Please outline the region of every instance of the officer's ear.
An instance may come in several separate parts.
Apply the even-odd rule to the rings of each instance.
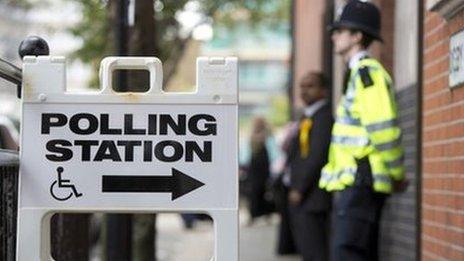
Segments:
[[[320,88],[320,94],[321,98],[327,98],[329,93],[329,92],[328,88],[327,88],[323,86],[318,87]]]
[[[357,30],[353,30],[352,32],[351,30],[351,36],[354,38],[352,38],[354,42],[358,44],[362,44],[363,38],[364,37],[362,32]]]

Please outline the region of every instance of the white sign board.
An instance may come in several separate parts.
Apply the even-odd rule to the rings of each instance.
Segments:
[[[27,57],[24,61],[23,115],[21,149],[19,215],[19,237],[25,238],[27,233],[35,233],[34,226],[49,212],[130,212],[197,211],[210,213],[215,223],[237,230],[238,193],[237,170],[237,60],[233,58],[199,58],[197,62],[197,91],[189,93],[166,93],[162,91],[162,66],[157,58],[112,57],[104,59],[100,71],[102,90],[97,93],[68,93],[65,87],[65,59],[53,57]],[[147,69],[150,73],[150,90],[146,93],[115,93],[111,87],[112,72],[118,69]],[[216,250],[217,260],[236,260],[236,249],[220,245]],[[18,239],[18,260],[30,260],[39,254],[26,254],[20,250],[26,246]],[[237,232],[216,232],[216,238],[224,236],[236,237]],[[38,250],[43,259],[49,258],[48,249]],[[25,251],[31,251],[29,240]],[[37,221],[31,221],[30,215],[37,217]],[[41,223],[41,235],[46,230]]]
[[[449,77],[449,83],[450,87],[455,87],[464,83],[464,30],[451,36],[450,41],[450,54]]]

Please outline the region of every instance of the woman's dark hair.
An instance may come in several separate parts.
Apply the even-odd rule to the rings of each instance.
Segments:
[[[351,33],[353,34],[358,32],[362,34],[362,38],[360,43],[363,48],[367,49],[372,43],[375,39],[375,38],[370,35],[367,34],[359,30],[351,29]]]

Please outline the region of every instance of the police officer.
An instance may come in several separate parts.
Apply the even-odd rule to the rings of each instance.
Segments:
[[[382,40],[380,34],[380,12],[372,3],[353,0],[347,3],[340,17],[331,27],[335,52],[343,58],[347,65],[343,87],[343,94],[336,113],[336,118],[332,133],[328,162],[323,168],[319,186],[328,191],[338,191],[335,199],[331,259],[336,260],[378,260],[378,239],[380,215],[386,196],[396,189],[403,190],[407,184],[404,180],[403,151],[401,144],[401,131],[398,125],[398,117],[391,77],[379,62],[369,56],[367,49],[374,40]]]

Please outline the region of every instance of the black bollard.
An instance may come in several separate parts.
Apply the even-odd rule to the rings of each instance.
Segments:
[[[36,36],[29,36],[21,42],[18,49],[18,53],[22,60],[25,56],[45,56],[49,55],[49,48],[48,44],[43,38]],[[17,97],[21,99],[21,84],[17,84]]]
[[[19,47],[18,50],[19,55],[23,60],[24,56],[45,56],[49,55],[49,48],[48,44],[43,38],[36,36],[29,36],[21,42]]]

